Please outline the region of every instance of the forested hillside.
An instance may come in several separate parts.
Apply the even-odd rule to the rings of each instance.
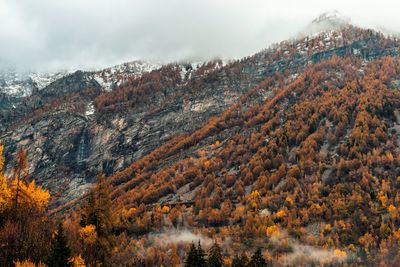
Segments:
[[[0,241],[2,264],[6,266],[24,260],[51,266],[60,259],[80,267],[83,262],[91,266],[208,266],[378,266],[395,266],[400,260],[400,89],[400,42],[395,38],[370,30],[347,26],[340,29],[281,43],[247,58],[227,63],[218,60],[203,64],[171,64],[126,80],[112,90],[104,91],[100,84],[79,73],[80,84],[72,91],[64,92],[48,86],[39,96],[24,99],[26,110],[8,125],[4,136],[6,165],[0,159],[0,171],[6,170],[0,177]],[[36,187],[31,178],[42,179],[40,184],[53,194],[48,208],[49,193]],[[31,242],[35,235],[39,236],[40,246]],[[25,253],[15,253],[17,247]],[[21,150],[14,160],[13,153]],[[75,189],[79,180],[81,189]]]

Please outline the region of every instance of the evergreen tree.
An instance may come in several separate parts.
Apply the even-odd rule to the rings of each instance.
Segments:
[[[236,254],[233,259],[232,262],[231,267],[244,267],[246,266],[241,263],[241,259],[240,256],[239,256]]]
[[[206,262],[207,264],[205,257],[206,253],[204,251],[201,246],[200,241],[198,241],[197,250],[198,258],[197,262],[198,266],[197,264],[198,267],[202,267],[206,266]]]
[[[207,262],[207,266],[210,267],[221,267],[223,266],[222,251],[220,246],[216,243],[214,243],[210,250]]]
[[[267,265],[266,261],[265,260],[262,255],[261,250],[259,247],[252,256],[250,261],[248,265],[250,267],[266,267]]]
[[[244,267],[248,266],[249,260],[245,252],[244,252],[240,255],[242,256],[236,255],[234,258],[232,262],[232,267]]]
[[[193,243],[192,243],[186,259],[185,262],[185,267],[189,267],[196,266],[198,257],[197,249]]]
[[[205,255],[204,251],[201,246],[200,241],[199,242],[197,246],[197,248],[192,242],[192,244],[188,253],[188,255],[185,261],[185,267],[205,267],[206,265]]]
[[[50,255],[47,264],[48,266],[57,267],[67,267],[72,266],[72,263],[69,261],[71,257],[71,251],[67,244],[67,240],[61,223],[59,223],[57,231],[53,239]]]

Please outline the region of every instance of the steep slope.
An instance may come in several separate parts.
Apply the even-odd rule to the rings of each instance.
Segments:
[[[260,246],[267,248],[273,260],[281,263],[285,258],[292,264],[304,263],[305,252],[291,259],[291,251],[296,249],[296,242],[315,247],[323,246],[331,251],[326,260],[335,260],[334,248],[354,263],[388,261],[398,261],[387,255],[397,252],[398,230],[396,226],[398,222],[400,157],[399,144],[400,130],[400,92],[399,87],[400,63],[398,58],[386,58],[365,64],[356,58],[340,59],[335,57],[321,63],[310,66],[294,80],[281,83],[265,81],[253,91],[270,88],[276,92],[262,104],[251,106],[251,95],[219,116],[209,120],[205,126],[188,136],[175,139],[135,163],[128,169],[112,177],[114,203],[120,206],[120,227],[129,233],[141,235],[170,225],[167,219],[158,224],[152,224],[150,218],[158,218],[163,206],[169,207],[174,225],[206,229],[223,233],[220,238],[232,237],[233,243],[225,246],[228,251],[235,247],[250,248]],[[379,254],[379,247],[386,244],[390,249],[383,254]],[[275,239],[289,237],[295,240],[288,244]],[[311,255],[307,260],[320,261]],[[369,253],[369,259],[362,253]]]
[[[224,247],[231,256],[238,247],[244,250],[260,246],[268,250],[268,257],[279,264],[302,264],[314,262],[338,262],[347,261],[355,264],[395,263],[398,259],[399,188],[400,158],[399,142],[400,132],[400,76],[399,43],[374,32],[358,30],[360,39],[343,39],[344,46],[310,54],[305,68],[298,68],[295,75],[280,75],[278,71],[266,76],[221,114],[210,118],[204,125],[191,133],[174,138],[135,162],[128,168],[110,177],[113,188],[113,200],[119,211],[119,231],[126,231],[145,244],[150,236],[144,234],[170,226],[198,229],[218,239],[230,238]],[[324,260],[309,251],[325,252]],[[249,61],[262,56],[258,54]]]
[[[316,34],[281,43],[244,59],[227,63],[217,60],[201,64],[173,64],[158,66],[135,62],[96,72],[75,72],[56,80],[26,97],[8,97],[1,102],[0,141],[5,143],[7,173],[12,173],[12,154],[21,148],[28,149],[30,172],[39,184],[50,190],[55,211],[62,211],[80,203],[97,174],[106,173],[111,186],[115,220],[114,231],[125,243],[128,251],[141,251],[155,265],[163,264],[169,252],[162,249],[155,251],[151,233],[181,227],[200,232],[220,241],[228,255],[258,247],[265,248],[267,258],[281,265],[341,262],[376,265],[382,261],[394,264],[399,258],[399,252],[400,162],[400,41],[374,31],[357,28],[334,16],[323,14],[313,24],[328,24],[328,28]]]
[[[103,172],[110,175],[129,166],[165,143],[170,144],[178,139],[174,137],[192,133],[214,116],[221,114],[250,93],[249,107],[262,102],[273,95],[271,88],[262,88],[252,93],[251,89],[270,77],[274,80],[284,81],[294,79],[306,66],[336,55],[343,57],[354,55],[365,60],[371,60],[385,56],[398,55],[398,44],[396,40],[389,39],[378,33],[349,26],[336,31],[323,32],[317,35],[302,38],[293,42],[285,42],[247,58],[227,64],[217,61],[201,64],[170,64],[149,72],[145,72],[155,67],[140,63],[133,63],[127,67],[120,66],[97,73],[79,71],[59,79],[31,96],[19,100],[14,109],[7,106],[6,111],[1,113],[2,141],[6,144],[7,160],[11,160],[11,156],[18,148],[26,148],[30,153],[31,173],[41,179],[37,182],[49,189],[55,196],[54,203],[64,203],[83,194],[98,172]],[[163,161],[161,166],[183,158],[191,153],[189,149],[180,149],[181,153],[175,154],[175,159]]]

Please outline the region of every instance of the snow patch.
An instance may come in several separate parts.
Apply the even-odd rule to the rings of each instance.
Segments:
[[[0,92],[10,96],[19,97],[26,97],[31,95],[36,90],[41,90],[46,87],[53,82],[69,74],[67,71],[63,72],[49,73],[37,73],[31,72],[23,73],[19,73],[12,69],[8,69],[0,71]]]
[[[160,68],[162,66],[159,64],[154,64],[142,61],[132,61],[101,70],[97,71],[94,75],[94,78],[100,85],[105,91],[112,91],[115,87],[119,86],[130,79],[134,79],[139,77],[144,74]]]
[[[86,110],[85,114],[86,116],[90,116],[94,114],[95,110],[93,102],[90,102],[87,107]]]

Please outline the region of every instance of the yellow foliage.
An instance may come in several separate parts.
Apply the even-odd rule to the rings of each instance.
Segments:
[[[294,201],[292,197],[291,196],[287,196],[285,201],[291,206],[294,204]]]
[[[44,267],[47,265],[45,265],[41,263],[40,263],[37,265],[34,263],[28,260],[25,260],[21,262],[19,261],[15,262],[15,267]]]
[[[131,208],[127,211],[126,215],[128,216],[128,217],[133,215],[131,214],[133,214],[138,210],[135,208]]]
[[[136,211],[137,209],[133,207],[134,208],[125,208],[121,210],[121,216],[124,218],[128,218],[132,216]]]
[[[333,253],[333,256],[338,259],[338,260],[343,261],[347,258],[347,254],[346,252],[339,249],[335,249]]]
[[[273,225],[265,228],[267,229],[265,231],[267,236],[270,237],[278,233],[279,233],[279,227],[276,225]]]
[[[330,232],[331,230],[331,224],[326,224],[325,227],[325,232]]]
[[[237,214],[241,216],[244,216],[245,212],[245,206],[241,206],[243,205],[239,206],[235,209],[235,214]]]
[[[381,203],[382,207],[386,208],[388,199],[386,195],[387,194],[385,194],[381,191],[379,194],[379,199]]]
[[[9,206],[11,206],[15,197],[17,193],[17,187],[18,189],[18,204],[30,207],[34,206],[35,207],[40,210],[44,210],[47,206],[50,196],[50,195],[47,191],[42,189],[35,186],[35,182],[33,181],[27,185],[26,183],[15,178],[10,186],[6,178],[3,173],[4,163],[3,151],[4,149],[3,145],[0,144],[0,212],[5,210]],[[30,264],[27,262],[20,262],[17,264]]]
[[[394,205],[390,204],[392,205],[389,205],[388,210],[392,218],[396,218],[397,216],[397,209]]]
[[[254,191],[252,191],[250,195],[251,198],[253,199],[260,198],[260,193],[256,190]]]
[[[8,186],[6,177],[2,175],[1,171],[0,173],[0,212],[4,210],[10,202],[11,198],[11,191]]]
[[[35,187],[35,181],[32,181],[28,186],[26,191],[31,198],[31,199],[38,207],[43,208],[46,206],[47,206],[50,196],[50,195],[47,191],[37,187]]]
[[[79,234],[81,238],[85,244],[90,245],[95,243],[97,238],[96,227],[93,225],[88,225],[80,229]]]
[[[19,201],[22,205],[34,205],[38,208],[42,210],[47,206],[50,196],[50,195],[47,191],[40,188],[36,187],[34,181],[27,185],[22,181],[18,181],[17,177],[11,184],[11,186],[8,185],[7,180],[3,173],[4,163],[3,151],[4,147],[0,143],[0,211],[10,204],[16,193],[18,184],[19,184],[19,193],[18,197]]]
[[[203,164],[203,165],[206,170],[210,167],[211,163],[209,160],[205,160]]]
[[[347,250],[350,250],[354,252],[358,251],[357,250],[357,249],[354,244],[350,244],[347,248],[349,249]]]
[[[78,256],[73,257],[70,259],[70,263],[71,263],[73,267],[84,267],[86,266],[84,261],[82,257],[80,256],[82,255],[78,255]]]
[[[395,161],[394,160],[393,154],[391,152],[387,152],[386,155],[387,160],[391,162]]]
[[[170,208],[167,206],[163,206],[162,208],[162,212],[165,213],[165,214],[170,212]]]
[[[34,205],[38,208],[40,209],[44,209],[47,205],[50,197],[50,195],[47,191],[42,189],[35,186],[35,182],[33,181],[28,185],[27,186],[24,182],[20,181],[19,184],[20,188],[19,190],[24,193],[19,196],[19,202],[26,205]],[[18,181],[15,179],[12,184],[12,188],[13,194],[15,194],[17,186]]]
[[[396,240],[400,240],[400,229],[398,229],[398,230],[393,233],[395,234],[393,234]]]
[[[277,218],[282,218],[286,216],[286,211],[285,210],[281,210],[277,212],[276,215]]]
[[[4,161],[3,152],[3,146],[4,145],[0,144],[0,211],[4,210],[4,209],[9,201],[11,196],[11,193],[8,187],[6,178],[3,174]]]

